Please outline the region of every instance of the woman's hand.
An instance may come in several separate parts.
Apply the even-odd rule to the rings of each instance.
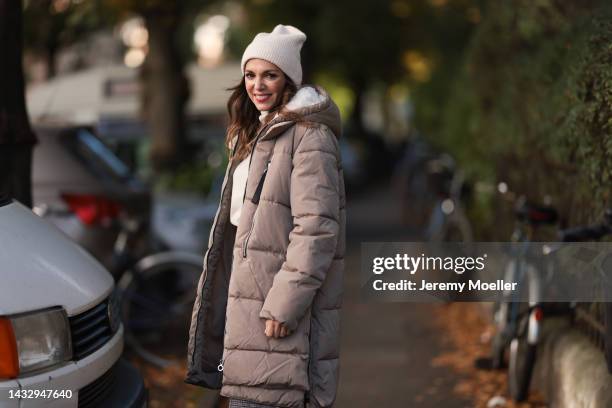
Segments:
[[[267,337],[282,338],[290,334],[289,330],[285,326],[283,323],[274,320],[266,320],[265,327],[265,334]]]

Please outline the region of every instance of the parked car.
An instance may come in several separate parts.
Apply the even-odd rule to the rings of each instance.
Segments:
[[[0,194],[0,275],[2,279],[0,286],[0,408],[49,406],[58,407],[146,407],[147,393],[141,375],[133,366],[121,358],[124,330],[120,319],[119,306],[112,278],[99,262],[49,223],[33,214],[29,209]]]
[[[109,269],[113,269],[114,246],[121,228],[118,218],[124,216],[134,218],[146,225],[149,221],[151,206],[151,194],[149,188],[131,173],[128,167],[88,128],[83,127],[61,128],[37,128],[39,142],[34,151],[32,176],[34,212],[45,217],[93,255]]]
[[[191,156],[185,165],[179,166],[171,176],[158,179],[158,187],[153,198],[150,231],[156,243],[167,249],[194,252],[200,254],[205,251],[217,206],[222,183],[225,173],[227,149],[225,145],[225,130],[224,111],[219,115],[210,115],[188,118],[185,124],[186,140]],[[125,118],[121,119],[109,117],[101,120],[95,127],[99,135],[115,153],[134,173],[146,179],[153,175],[153,165],[150,159],[151,138],[147,128],[140,120]]]

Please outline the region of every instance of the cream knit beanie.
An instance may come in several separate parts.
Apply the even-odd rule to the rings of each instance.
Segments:
[[[303,32],[293,26],[278,24],[271,33],[264,32],[257,34],[251,43],[247,46],[242,57],[241,64],[242,73],[244,76],[244,69],[248,60],[254,58],[263,59],[276,65],[294,82],[297,87],[301,86],[302,76],[302,72],[300,56],[300,50],[307,37]]]

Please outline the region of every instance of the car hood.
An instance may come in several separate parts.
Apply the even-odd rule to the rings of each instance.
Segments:
[[[101,302],[113,289],[113,279],[100,263],[51,224],[35,215],[27,208],[15,201],[0,207],[0,316],[26,312],[56,306],[63,306],[70,316],[80,313]]]

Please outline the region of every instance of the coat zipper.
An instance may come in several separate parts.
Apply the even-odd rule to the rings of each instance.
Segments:
[[[217,369],[219,372],[223,372],[224,367],[225,353],[225,348],[219,363],[217,367]],[[232,150],[230,158],[233,158],[234,155],[238,145],[238,139],[233,149]],[[225,339],[226,332],[224,327],[224,337]],[[220,211],[220,207],[219,205],[219,209]],[[223,193],[223,188],[222,191]]]
[[[202,283],[200,290],[204,289],[208,275],[208,257],[213,241],[221,208],[221,203],[226,186],[231,165],[231,159],[234,155],[239,144],[237,139],[235,144],[231,152],[230,156],[230,160],[226,169],[222,185],[219,205],[216,212],[215,216],[213,220],[213,225],[210,237],[209,238],[208,249],[205,254],[203,262],[204,268],[204,275]],[[202,307],[200,305],[196,319],[196,327],[195,333],[197,333],[197,323],[199,322],[200,312]],[[194,362],[195,352],[197,347],[194,340],[194,348],[191,357],[191,361]]]
[[[211,248],[213,243],[214,235],[217,225],[218,217],[220,213],[221,207],[221,203],[227,182],[230,168],[231,168],[231,158],[233,158],[239,143],[238,144],[239,139],[237,139],[235,144],[231,152],[230,157],[230,161],[227,167],[222,185],[220,198],[220,202],[215,215],[213,222],[213,226],[212,233],[209,239],[208,247]],[[204,265],[206,265],[204,278],[202,288],[206,282],[209,267],[207,266],[209,250],[205,253]]]
[[[253,197],[251,200],[254,204],[258,204],[259,198],[268,169],[271,160],[267,160],[266,166],[262,175],[259,182]],[[252,218],[251,225],[248,233],[246,238],[243,243],[243,259],[247,257],[247,246],[253,230],[254,228],[255,219],[257,211],[256,210]]]

